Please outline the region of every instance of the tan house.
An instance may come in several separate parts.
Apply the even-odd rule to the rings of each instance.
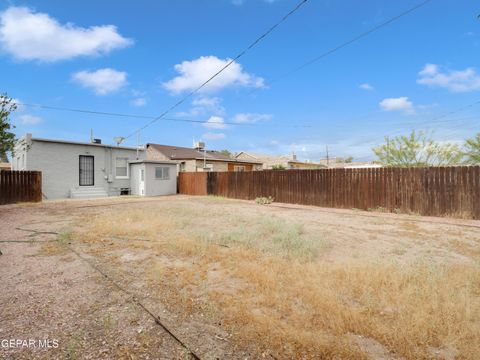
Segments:
[[[9,163],[4,162],[0,162],[0,171],[5,170],[11,170],[11,164]]]
[[[236,154],[235,159],[243,161],[257,161],[263,163],[263,170],[273,169],[277,167],[288,169],[318,169],[324,167],[322,164],[306,161],[302,161],[298,160],[295,154],[288,156],[275,156],[271,155],[257,154],[243,151]]]
[[[197,142],[193,148],[163,145],[159,144],[147,144],[147,159],[152,160],[173,160],[179,163],[178,170],[182,172],[214,171],[218,172],[237,171],[249,171],[262,170],[262,162],[254,159],[248,160],[236,159],[217,151],[205,150],[203,142]]]
[[[320,160],[320,164],[324,165],[325,167],[332,168],[349,168],[353,169],[358,168],[378,168],[382,167],[382,165],[371,162],[361,162],[345,161],[345,159],[340,157],[334,157],[332,158],[326,159],[322,159]]]

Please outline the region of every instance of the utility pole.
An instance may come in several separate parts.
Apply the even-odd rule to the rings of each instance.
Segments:
[[[138,161],[139,157],[139,149],[140,143],[139,145],[140,139],[140,132],[141,131],[137,132],[137,141],[136,154],[136,158]]]
[[[327,165],[327,169],[329,166],[329,154],[328,145],[326,145],[326,155]]]

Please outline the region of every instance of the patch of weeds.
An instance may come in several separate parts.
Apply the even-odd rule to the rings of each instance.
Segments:
[[[57,236],[57,239],[58,243],[63,244],[61,245],[66,244],[70,242],[72,237],[72,232],[70,231],[66,231],[61,233]]]
[[[313,258],[317,251],[315,244],[309,239],[304,236],[303,224],[296,224],[286,223],[279,219],[267,219],[262,222],[260,226],[260,234],[263,234],[266,238],[262,245],[262,250],[268,252],[273,252],[288,257],[292,256],[306,258]]]
[[[65,358],[69,360],[76,360],[77,358],[77,354],[83,334],[79,333],[78,333],[71,337],[71,338],[67,345]]]
[[[265,205],[271,204],[274,200],[274,198],[270,196],[266,197],[259,197],[255,199],[256,204]]]
[[[392,211],[396,214],[401,214],[402,212],[400,208],[396,208]]]
[[[102,322],[104,330],[107,331],[107,332],[112,330],[117,325],[117,321],[111,314],[107,314],[102,318]]]
[[[390,252],[393,254],[400,256],[406,254],[407,250],[406,251],[405,247],[401,246],[397,246]]]

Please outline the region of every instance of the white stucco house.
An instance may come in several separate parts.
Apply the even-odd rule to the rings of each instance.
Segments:
[[[31,134],[27,134],[16,142],[12,162],[12,170],[36,170],[42,172],[42,190],[44,199],[79,198],[89,198],[124,195],[129,194],[144,196],[176,194],[177,163],[173,161],[146,161],[146,153],[143,149],[102,144],[98,142],[90,143],[34,138]]]

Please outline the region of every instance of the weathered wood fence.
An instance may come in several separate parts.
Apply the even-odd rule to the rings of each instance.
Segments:
[[[180,194],[201,195],[216,195],[232,198],[252,200],[258,197],[271,196],[278,202],[337,208],[377,209],[382,208],[388,211],[410,212],[430,216],[447,216],[480,219],[480,166],[462,166],[458,167],[342,169],[299,170],[238,172],[180,173],[178,185]]]
[[[21,202],[38,202],[42,200],[42,193],[41,172],[37,171],[0,171],[0,205]]]

